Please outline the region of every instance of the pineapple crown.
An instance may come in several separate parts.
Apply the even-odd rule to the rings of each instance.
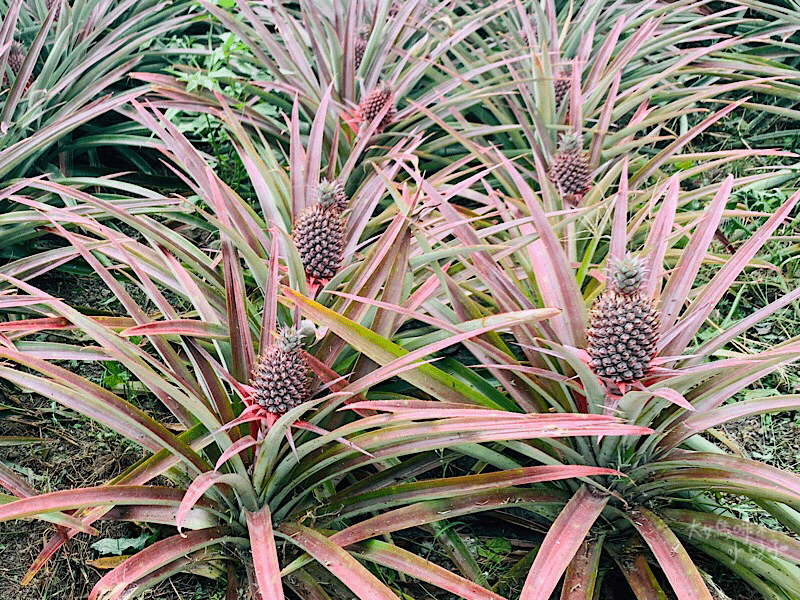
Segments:
[[[582,135],[574,131],[570,131],[560,135],[558,145],[558,152],[564,154],[577,153],[582,150],[583,142]]]
[[[341,182],[335,179],[330,181],[324,178],[319,184],[317,188],[317,198],[321,206],[325,209],[333,209],[341,213],[346,207],[348,200]]]
[[[567,63],[562,65],[555,68],[553,74],[556,79],[563,79],[571,77],[572,73],[572,63]]]
[[[294,325],[282,326],[278,329],[276,345],[280,350],[289,353],[296,352],[302,349],[305,344],[309,341],[313,341],[316,335],[316,331],[314,323],[304,318],[299,325]]]
[[[641,290],[646,272],[643,259],[627,254],[623,258],[612,261],[609,270],[609,275],[611,287],[615,292],[625,295],[632,295],[637,293]]]
[[[280,327],[278,333],[277,345],[280,350],[288,353],[292,353],[302,349],[302,339],[301,330],[292,324],[292,326]]]

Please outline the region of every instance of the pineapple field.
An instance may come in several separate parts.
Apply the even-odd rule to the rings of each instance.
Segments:
[[[800,42],[800,4],[792,0],[297,0],[0,0],[0,600],[426,600],[800,600]]]

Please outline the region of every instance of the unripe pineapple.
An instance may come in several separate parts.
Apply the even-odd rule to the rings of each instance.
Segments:
[[[301,335],[296,327],[282,329],[276,344],[269,346],[265,354],[259,356],[253,370],[250,383],[255,390],[253,394],[253,401],[266,409],[269,413],[282,414],[308,400],[310,394],[309,383],[310,369],[302,351]]]
[[[597,375],[617,382],[631,382],[644,377],[655,354],[660,324],[659,314],[650,300],[642,294],[644,271],[640,261],[629,256],[612,264],[607,288],[594,303],[590,315],[590,325],[587,333],[588,341],[587,351],[591,358],[590,366]]]
[[[317,187],[317,198],[321,205],[326,207],[330,206],[340,213],[344,212],[348,205],[349,200],[344,190],[343,184],[339,181],[335,179],[331,181],[323,179]]]
[[[26,56],[25,46],[17,42],[13,42],[9,50],[7,63],[15,77],[19,74]],[[4,88],[10,86],[8,75],[4,70],[2,84]],[[30,79],[28,83],[30,85]]]
[[[61,10],[62,4],[62,0],[46,0],[46,7],[49,12],[55,4],[57,7],[55,13],[54,20],[58,20]]]
[[[358,30],[354,43],[354,47],[355,69],[357,70],[361,65],[367,47],[369,35],[369,30],[366,28],[362,28]]]
[[[384,107],[389,104],[388,110],[376,128],[376,132],[382,132],[392,121],[396,112],[394,104],[394,95],[391,89],[387,86],[381,85],[370,92],[362,99],[359,105],[357,115],[362,122],[369,123],[373,121]]]
[[[549,173],[549,177],[563,195],[582,195],[589,188],[591,173],[586,155],[582,152],[582,139],[579,133],[569,132],[562,135],[559,141],[558,150],[552,161]]]
[[[556,70],[554,74],[555,75],[554,82],[555,105],[556,111],[560,108],[562,104],[567,97],[571,87],[571,66],[567,66],[566,68]]]
[[[331,279],[339,269],[342,259],[344,231],[344,223],[337,208],[336,200],[331,196],[331,204],[325,205],[318,203],[304,211],[294,224],[293,233],[293,239],[301,258],[307,278],[326,281]]]

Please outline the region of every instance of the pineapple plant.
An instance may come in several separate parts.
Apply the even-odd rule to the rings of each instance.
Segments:
[[[591,173],[587,158],[582,149],[582,138],[580,134],[575,132],[567,132],[560,137],[557,152],[553,158],[549,173],[549,177],[559,190],[562,195],[582,195],[588,189],[591,179]]]
[[[335,275],[341,264],[344,241],[344,222],[340,214],[347,200],[340,182],[323,180],[317,190],[318,202],[303,212],[295,222],[293,230],[293,239],[301,258],[307,277],[313,281],[328,281]]]
[[[360,122],[367,123],[374,121],[383,108],[388,104],[390,105],[387,111],[376,128],[376,132],[382,132],[392,121],[396,112],[394,104],[394,95],[391,89],[385,85],[381,85],[368,93],[360,102],[356,113],[356,117]]]
[[[641,292],[645,273],[640,259],[627,256],[620,260],[613,262],[609,276],[609,286],[594,303],[590,315],[590,324],[587,334],[588,340],[587,351],[591,358],[590,366],[597,375],[618,383],[635,381],[644,377],[654,356],[660,323],[659,314],[652,302]]]
[[[276,344],[270,345],[265,354],[259,356],[253,369],[250,384],[254,389],[252,400],[270,413],[282,414],[308,400],[310,394],[309,387],[309,367],[302,353],[301,331],[294,327],[288,327],[281,330]]]

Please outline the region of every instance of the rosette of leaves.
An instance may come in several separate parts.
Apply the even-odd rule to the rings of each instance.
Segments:
[[[514,182],[531,219],[516,219],[516,198],[493,199],[498,214],[509,216],[503,225],[476,227],[465,224],[455,189],[437,190],[418,177],[417,182],[439,208],[429,227],[430,251],[445,252],[456,247],[476,249],[450,269],[440,269],[441,293],[422,322],[438,326],[423,337],[427,343],[448,335],[444,326],[514,310],[554,307],[562,312],[546,321],[514,327],[503,335],[489,335],[467,341],[457,356],[436,364],[472,387],[476,404],[502,406],[512,413],[613,414],[656,432],[642,436],[571,438],[555,451],[524,440],[508,440],[466,453],[474,462],[467,474],[491,464],[500,469],[536,464],[590,465],[616,469],[628,475],[623,479],[595,478],[592,486],[576,481],[542,484],[538,489],[565,495],[562,508],[551,513],[498,510],[481,516],[481,522],[512,527],[511,537],[533,536],[544,526],[535,548],[494,583],[496,593],[521,585],[523,600],[548,599],[560,589],[561,599],[588,599],[621,591],[614,587],[622,579],[626,593],[641,600],[674,596],[682,600],[719,598],[707,566],[716,562],[767,598],[796,598],[800,543],[784,531],[799,531],[800,476],[745,457],[702,435],[731,420],[773,411],[797,409],[799,399],[793,394],[733,402],[736,393],[799,358],[800,341],[796,337],[754,353],[735,341],[752,326],[800,298],[800,290],[789,291],[755,313],[700,337],[717,305],[745,269],[762,266],[758,253],[800,200],[800,193],[795,193],[728,257],[714,244],[715,232],[733,189],[747,182],[729,177],[715,187],[698,212],[676,210],[687,201],[676,174],[654,187],[636,190],[648,200],[629,222],[627,171],[623,170],[617,194],[575,213],[546,212],[538,192],[530,188],[510,161],[501,159],[504,175]],[[620,263],[632,249],[638,260],[636,297],[660,319],[654,358],[639,374],[600,378],[592,371],[586,345],[589,308],[611,283],[605,281],[606,264]],[[724,497],[759,507],[776,528],[740,520]],[[610,219],[608,238],[586,236],[604,217]],[[443,221],[448,224],[454,239],[440,237]]]
[[[747,14],[761,14],[753,22],[736,28],[749,3],[729,3],[720,11],[708,11],[702,2],[680,2],[638,4],[623,15],[612,2],[582,2],[575,5],[550,2],[518,3],[485,23],[485,28],[465,39],[463,45],[472,48],[462,59],[477,64],[490,54],[494,60],[481,74],[477,84],[485,95],[480,120],[462,119],[452,137],[472,152],[472,158],[487,167],[496,166],[495,155],[482,149],[499,146],[507,158],[519,158],[518,166],[528,182],[548,189],[543,195],[548,207],[566,207],[570,204],[548,180],[548,169],[559,154],[558,139],[569,130],[586,134],[588,169],[595,177],[587,195],[605,196],[604,176],[616,181],[619,173],[610,173],[624,156],[631,156],[632,184],[645,183],[660,170],[671,169],[676,157],[716,123],[743,110],[734,100],[741,101],[755,89],[783,104],[793,85],[784,86],[783,79],[789,73],[779,66],[777,72],[753,55],[767,51],[759,36],[782,26],[793,32],[797,26],[781,9],[782,19],[777,21],[758,11],[768,9],[756,1]],[[492,186],[513,195],[514,184],[497,173]],[[701,151],[691,157],[695,164],[717,159],[717,154]],[[711,31],[720,32],[714,45],[700,40]],[[740,35],[732,37],[721,33],[734,27]],[[737,139],[735,147],[744,153],[748,148]],[[775,74],[781,82],[768,79]],[[714,107],[715,100],[725,105]]]
[[[277,3],[268,9],[239,2],[229,9],[202,2],[209,14],[247,48],[231,59],[231,68],[240,67],[237,77],[226,79],[225,83],[241,89],[245,97],[237,100],[225,94],[190,91],[180,77],[147,74],[142,76],[164,100],[158,100],[159,105],[219,116],[222,104],[242,105],[241,118],[256,141],[261,135],[288,151],[285,128],[280,120],[263,116],[277,105],[288,113],[295,96],[303,132],[324,107],[327,115],[324,125],[327,152],[335,164],[369,164],[380,161],[397,139],[413,140],[420,136],[413,153],[434,171],[451,165],[455,151],[464,156],[463,146],[449,137],[449,131],[462,116],[483,110],[481,95],[462,83],[480,79],[491,58],[466,64],[469,47],[463,47],[463,38],[480,30],[487,21],[512,4],[505,0],[473,15],[456,10],[458,2],[431,3],[426,0],[405,1],[390,18],[390,3],[304,1],[296,6]],[[382,121],[359,126],[356,114],[359,103],[381,83],[392,89],[398,109],[387,132],[376,136]],[[244,66],[274,76],[274,81],[251,81]],[[368,169],[356,169],[348,188],[349,193]],[[355,66],[357,44],[364,51],[360,67]],[[357,33],[369,26],[366,42]],[[177,68],[192,74],[195,69]]]
[[[119,112],[126,103],[142,94],[144,85],[131,86],[128,74],[132,68],[159,68],[167,64],[162,56],[150,51],[154,39],[181,31],[190,21],[189,2],[175,2],[167,6],[157,2],[78,0],[58,3],[63,14],[56,20],[57,9],[45,11],[45,3],[4,0],[0,4],[3,21],[0,27],[0,48],[16,39],[20,41],[10,46],[24,49],[24,57],[14,78],[0,96],[0,184],[3,198],[0,202],[0,232],[4,257],[19,256],[28,252],[28,241],[42,236],[23,215],[9,213],[16,205],[7,198],[21,190],[15,183],[20,177],[45,175],[55,179],[77,177],[69,185],[104,188],[111,194],[120,194],[121,183],[104,181],[99,177],[131,170],[141,171],[143,176],[164,175],[149,135],[144,129],[120,116]],[[6,75],[6,61],[13,57],[10,52],[0,52],[0,68]],[[45,200],[64,205],[54,193]]]

